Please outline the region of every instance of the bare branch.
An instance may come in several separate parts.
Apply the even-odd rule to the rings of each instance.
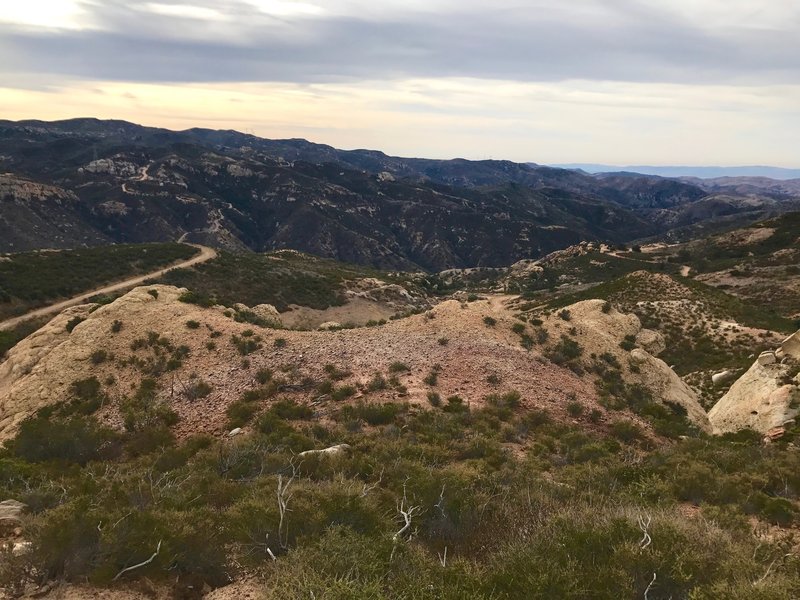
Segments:
[[[113,582],[117,580],[125,573],[139,568],[148,565],[158,556],[162,543],[161,539],[158,543],[156,550],[150,557],[150,558],[142,562],[132,566],[122,569],[112,580]]]
[[[641,550],[645,549],[652,543],[652,539],[648,532],[649,527],[651,522],[651,517],[647,514],[646,519],[640,515],[638,517],[638,524],[640,529],[643,533],[643,537],[639,544]]]
[[[653,577],[651,581],[648,585],[644,592],[644,597],[643,595],[644,600],[649,600],[648,595],[652,587],[655,582],[657,577],[655,572],[654,571],[653,576]]]

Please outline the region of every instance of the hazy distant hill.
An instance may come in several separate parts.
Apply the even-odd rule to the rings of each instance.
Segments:
[[[617,166],[598,164],[571,163],[554,165],[554,167],[568,169],[578,169],[590,174],[616,172],[631,172],[648,175],[653,175],[665,177],[692,177],[701,178],[740,177],[763,177],[780,180],[796,179],[800,177],[800,169],[791,169],[767,166],[720,167],[714,166],[699,167],[685,166]]]

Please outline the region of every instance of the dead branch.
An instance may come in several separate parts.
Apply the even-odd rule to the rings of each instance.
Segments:
[[[290,487],[295,479],[297,475],[298,466],[295,465],[292,458],[290,465],[292,472],[291,477],[284,481],[283,475],[278,475],[277,489],[276,493],[279,511],[278,543],[283,549],[287,549],[288,545],[288,524],[285,518],[287,511],[289,513],[288,504],[292,496],[289,492]]]
[[[651,581],[648,585],[644,592],[644,597],[643,595],[644,600],[649,600],[648,595],[652,587],[655,582],[657,577],[655,572],[654,571],[653,576],[653,577]]]
[[[402,524],[402,528],[393,535],[393,541],[397,542],[411,527],[413,517],[419,515],[422,511],[419,505],[408,506],[408,503],[406,489],[406,485],[404,482],[403,489],[403,496],[397,507],[399,519]]]
[[[651,518],[648,514],[645,519],[642,515],[638,515],[638,523],[639,527],[643,534],[642,540],[640,540],[639,545],[641,550],[645,549],[652,543],[652,539],[648,531],[651,522]]]
[[[158,543],[156,550],[150,557],[150,558],[142,562],[132,566],[122,569],[112,580],[113,582],[117,580],[125,573],[139,568],[148,565],[158,556],[162,543],[161,539]]]

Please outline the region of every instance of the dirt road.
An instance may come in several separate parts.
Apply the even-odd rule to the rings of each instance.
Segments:
[[[211,260],[217,256],[217,252],[212,248],[195,244],[188,244],[199,249],[200,253],[192,258],[152,272],[124,280],[101,288],[97,288],[61,302],[34,310],[20,316],[0,322],[0,330],[11,328],[29,319],[59,312],[69,307],[84,303],[90,298],[94,296],[112,293],[139,285],[148,279],[159,277],[169,271],[179,268],[184,268]]]

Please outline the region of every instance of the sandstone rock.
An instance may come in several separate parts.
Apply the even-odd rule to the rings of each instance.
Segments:
[[[780,351],[781,356],[790,356],[794,358],[800,359],[800,330],[789,337],[781,344]]]
[[[688,420],[704,431],[710,432],[711,428],[706,414],[699,402],[696,393],[663,361],[651,355],[642,349],[636,348],[631,353],[631,358],[639,365],[641,382],[651,391],[655,399],[664,403],[678,405],[686,410]]]
[[[734,383],[728,391],[714,406],[709,412],[709,419],[716,433],[734,432],[748,427],[763,434],[800,414],[800,408],[792,408],[800,398],[797,386],[784,383],[783,379],[789,372],[789,367],[778,364],[761,365],[757,360],[745,374]]]
[[[654,356],[656,356],[663,352],[666,348],[666,343],[664,337],[658,332],[647,329],[642,329],[636,336],[636,344]]]
[[[324,449],[316,450],[310,450],[298,453],[298,456],[301,457],[315,455],[321,455],[334,456],[343,454],[350,450],[351,446],[345,443],[335,445]]]
[[[726,370],[721,372],[713,374],[712,377],[712,381],[713,385],[717,386],[721,386],[730,381],[735,377],[734,373],[728,370]]]
[[[777,361],[775,354],[775,352],[771,351],[764,351],[759,355],[757,360],[759,365],[764,366],[775,364]]]
[[[282,324],[279,311],[272,304],[260,304],[252,307],[252,312],[256,314],[256,316],[274,326],[281,326]]]
[[[339,329],[343,326],[339,323],[334,321],[330,321],[320,324],[317,330],[327,331]]]
[[[584,349],[584,356],[610,354],[616,357],[620,364],[625,365],[632,361],[638,368],[636,373],[623,367],[623,376],[627,383],[643,385],[657,401],[681,406],[686,410],[688,419],[701,430],[711,432],[711,427],[696,394],[665,362],[655,357],[644,348],[637,348],[629,353],[620,348],[620,344],[628,335],[642,340],[651,350],[658,350],[664,341],[659,334],[643,329],[637,315],[621,313],[615,309],[608,310],[605,301],[600,299],[579,302],[567,307],[571,316],[569,321],[564,321],[556,315],[550,315],[546,324],[551,340],[557,340],[573,326],[578,332],[576,339]]]
[[[143,325],[142,333],[151,327],[163,333],[170,327],[179,328],[198,308],[177,300],[186,289],[160,285],[137,287],[107,306],[85,305],[68,308],[10,350],[5,361],[0,364],[0,440],[13,436],[21,422],[40,408],[65,399],[71,382],[91,376],[95,367],[91,361],[91,354],[107,345],[111,323],[116,319],[126,322],[135,322]],[[67,321],[75,317],[86,319],[70,332],[66,330]],[[155,301],[149,290],[157,290],[159,310],[155,313],[152,308]]]
[[[22,514],[26,506],[24,503],[11,499],[0,502],[0,521],[18,523],[21,519]]]
[[[234,437],[243,433],[242,428],[238,427],[229,431],[228,436],[229,437]]]

